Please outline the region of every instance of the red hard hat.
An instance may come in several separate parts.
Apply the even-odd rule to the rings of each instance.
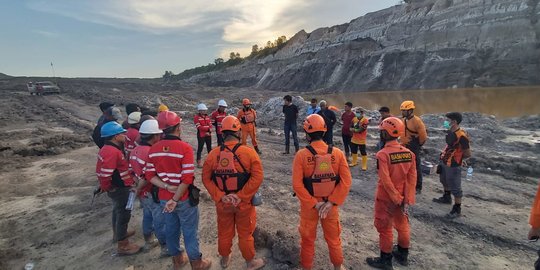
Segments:
[[[381,130],[386,130],[389,135],[395,138],[397,138],[403,135],[405,130],[405,127],[402,121],[402,120],[399,119],[395,117],[389,117],[385,119],[380,123],[379,128]]]
[[[158,114],[158,115],[157,119],[159,124],[159,128],[163,130],[164,129],[178,125],[182,120],[177,114],[171,111],[163,111]]]

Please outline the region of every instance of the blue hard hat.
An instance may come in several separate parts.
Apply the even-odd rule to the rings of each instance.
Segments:
[[[111,121],[104,124],[101,128],[101,138],[102,138],[113,136],[122,133],[126,132],[126,131],[120,124],[115,121]]]

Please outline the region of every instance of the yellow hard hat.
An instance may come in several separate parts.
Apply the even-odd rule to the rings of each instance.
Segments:
[[[409,101],[405,101],[401,104],[400,109],[400,110],[404,111],[408,110],[415,109],[415,106],[413,101],[407,100]]]
[[[168,111],[170,109],[164,104],[160,104],[158,108],[158,112]]]

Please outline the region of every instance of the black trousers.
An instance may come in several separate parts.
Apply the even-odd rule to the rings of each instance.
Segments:
[[[351,142],[352,136],[348,135],[342,135],[342,137],[344,148],[345,153],[347,157],[350,155],[351,151]]]
[[[359,149],[362,156],[366,156],[367,155],[366,146],[365,144],[360,144],[360,145],[353,143],[351,143],[351,151],[353,154],[357,154]]]
[[[423,184],[423,177],[421,167],[420,149],[416,150],[411,149],[411,151],[415,154],[416,158],[416,163],[417,179],[416,190],[422,190]]]
[[[212,149],[211,144],[211,137],[209,136],[203,137],[199,137],[199,136],[197,137],[198,141],[197,156],[196,155],[197,161],[201,160],[201,156],[204,145],[205,144],[206,144],[207,152],[209,153],[211,150]]]
[[[333,131],[332,129],[328,129],[328,131],[324,134],[323,139],[323,141],[327,144],[332,144],[333,146]]]
[[[220,146],[224,143],[223,135],[221,134],[216,134],[217,140],[217,145]]]
[[[130,192],[128,187],[120,187],[108,192],[108,196],[112,199],[113,205],[112,219],[113,237],[116,241],[121,241],[125,239],[127,234],[128,224],[130,220],[131,216],[131,211],[125,209],[129,196],[129,192]]]

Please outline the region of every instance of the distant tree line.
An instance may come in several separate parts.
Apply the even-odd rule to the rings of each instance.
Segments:
[[[167,71],[163,74],[162,78],[167,82],[172,79],[180,80],[189,78],[195,75],[201,74],[223,69],[227,67],[238,65],[242,63],[246,60],[263,57],[274,54],[279,50],[284,47],[287,41],[286,36],[280,36],[274,41],[267,41],[266,45],[262,47],[257,44],[253,44],[251,54],[248,56],[243,58],[238,52],[230,52],[228,61],[226,61],[222,58],[216,58],[213,63],[210,63],[206,65],[184,70],[184,71],[176,75],[171,71]]]

